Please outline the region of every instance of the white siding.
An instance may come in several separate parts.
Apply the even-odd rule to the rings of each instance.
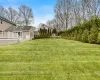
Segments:
[[[4,21],[3,20],[1,25],[1,19],[0,21],[0,30],[3,31],[12,26],[15,26],[11,24]]]
[[[0,39],[4,38],[2,39],[6,38],[9,39],[13,38],[11,39],[15,38],[18,38],[18,34],[17,33],[9,32],[0,32]]]
[[[33,26],[30,30],[30,39],[34,38],[34,29]]]
[[[23,39],[26,40],[30,40],[30,35],[29,31],[24,31],[23,34]]]

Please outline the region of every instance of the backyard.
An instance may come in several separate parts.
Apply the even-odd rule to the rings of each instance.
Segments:
[[[0,46],[0,80],[99,80],[100,78],[100,45],[93,44],[89,44],[75,41],[71,40],[59,39],[39,39],[41,40],[26,41],[28,42],[17,44],[5,46]]]

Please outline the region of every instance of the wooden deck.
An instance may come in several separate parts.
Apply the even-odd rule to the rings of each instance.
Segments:
[[[18,43],[21,42],[17,39],[2,39],[4,38],[0,39],[0,45],[6,45]]]

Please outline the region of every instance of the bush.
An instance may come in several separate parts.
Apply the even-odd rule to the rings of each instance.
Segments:
[[[100,18],[99,18],[95,16],[96,17],[91,18],[91,19],[86,21],[81,24],[79,24],[75,26],[70,29],[68,29],[68,30],[63,32],[59,32],[59,35],[63,34],[63,37],[61,38],[64,38],[76,40],[85,42],[94,43],[100,43],[100,33],[98,36],[98,33],[100,30],[99,31],[100,25]]]
[[[100,33],[98,33],[98,38],[97,43],[100,44]]]
[[[75,30],[74,39],[77,40],[77,34],[78,34],[77,30]]]
[[[82,30],[80,29],[78,33],[77,38],[78,41],[82,41]]]
[[[89,32],[87,29],[85,29],[82,35],[82,41],[87,43],[88,42],[88,38]]]
[[[47,38],[51,38],[49,37],[53,34],[52,33],[51,29],[42,28],[44,29],[41,28],[37,31],[39,31],[39,35],[35,35],[35,39]]]
[[[90,34],[88,38],[89,43],[94,43],[92,44],[97,43],[98,35],[98,28],[94,26],[91,28],[91,30]]]
[[[57,34],[57,30],[55,29],[53,29],[52,33],[55,34]]]

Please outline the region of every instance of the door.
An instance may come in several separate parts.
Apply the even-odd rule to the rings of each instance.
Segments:
[[[22,32],[18,32],[18,38],[21,39],[22,39]]]

